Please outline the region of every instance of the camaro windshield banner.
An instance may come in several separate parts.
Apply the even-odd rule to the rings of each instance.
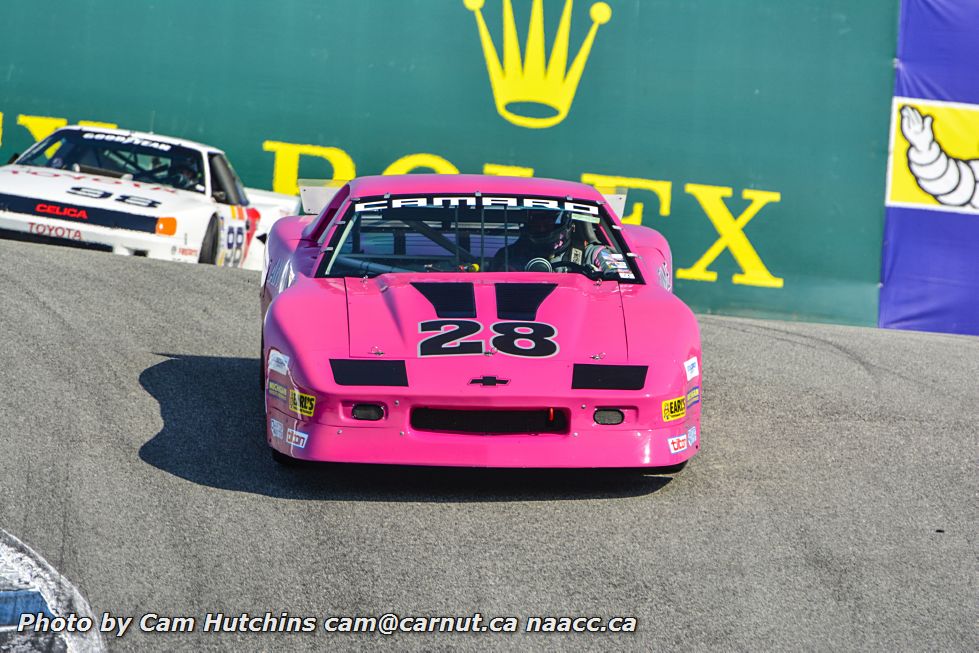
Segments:
[[[887,214],[883,248],[879,326],[979,335],[979,197],[979,3],[974,0],[903,0],[896,85],[891,118],[891,135],[886,198]]]

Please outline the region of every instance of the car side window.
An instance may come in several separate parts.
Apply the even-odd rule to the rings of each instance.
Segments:
[[[209,157],[212,186],[212,197],[218,202],[224,204],[245,205],[247,201],[236,175],[223,155],[213,152]]]

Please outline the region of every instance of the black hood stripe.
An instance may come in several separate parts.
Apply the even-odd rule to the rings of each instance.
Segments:
[[[499,283],[495,285],[497,308],[498,319],[529,321],[536,320],[538,309],[546,298],[553,292],[558,284],[540,283]]]
[[[460,282],[412,282],[411,285],[417,289],[433,306],[439,318],[476,318],[474,287],[472,283]]]

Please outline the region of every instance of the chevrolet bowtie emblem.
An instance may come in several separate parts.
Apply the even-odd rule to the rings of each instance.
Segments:
[[[490,386],[505,385],[509,383],[509,379],[501,379],[495,376],[484,376],[482,377],[473,379],[468,383],[471,385],[477,385]]]

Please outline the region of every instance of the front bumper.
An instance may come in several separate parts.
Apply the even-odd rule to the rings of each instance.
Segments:
[[[166,236],[151,233],[86,224],[80,221],[69,221],[4,211],[0,211],[0,229],[20,232],[48,239],[78,243],[95,244],[112,248],[113,252],[121,254],[144,254],[149,258],[186,262],[197,262],[199,254],[198,245],[186,243],[184,235]]]
[[[659,428],[635,428],[595,425],[591,418],[595,406],[591,405],[572,414],[568,433],[552,434],[491,435],[430,432],[411,428],[407,409],[388,416],[384,424],[340,419],[331,424],[321,423],[298,415],[277,405],[269,405],[266,425],[268,445],[280,452],[299,460],[408,465],[517,468],[574,468],[661,467],[679,464],[691,458],[700,448],[700,412]]]

